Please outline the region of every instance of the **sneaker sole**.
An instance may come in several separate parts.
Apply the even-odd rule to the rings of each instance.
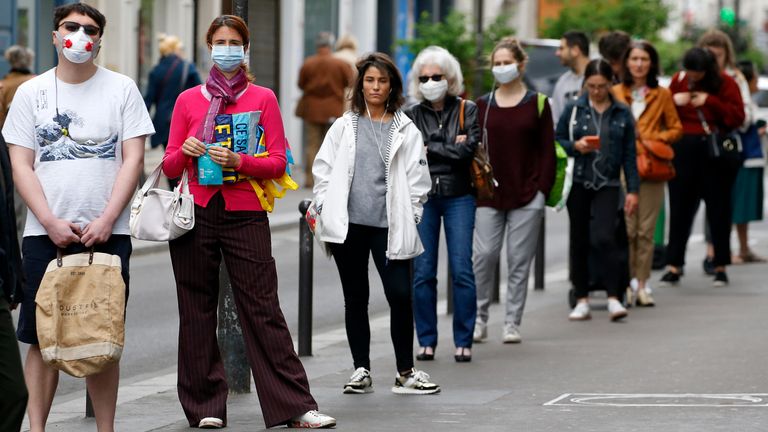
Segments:
[[[717,281],[713,282],[713,287],[724,287],[728,285],[728,284],[729,283],[720,281]]]
[[[292,422],[288,424],[288,428],[307,428],[311,429],[334,428],[336,425],[336,421],[327,421],[329,422],[312,423]]]
[[[519,338],[504,338],[503,341],[504,344],[518,344],[522,342],[522,339],[518,337]]]
[[[439,387],[435,389],[429,390],[421,390],[413,389],[402,387],[393,386],[391,390],[394,394],[413,395],[423,395],[436,394],[441,392]]]
[[[612,314],[610,318],[612,322],[615,322],[623,319],[623,318],[627,317],[628,313],[626,312],[618,312],[620,313]]]
[[[345,394],[364,394],[373,393],[374,391],[372,387],[367,387],[363,389],[357,389],[350,387],[345,386],[343,392]]]
[[[591,315],[587,315],[583,317],[569,317],[569,320],[572,321],[584,321],[591,320]]]

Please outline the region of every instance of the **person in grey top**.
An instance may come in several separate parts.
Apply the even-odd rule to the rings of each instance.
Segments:
[[[441,390],[425,372],[414,369],[413,347],[414,327],[410,269],[411,259],[424,252],[417,229],[430,186],[430,176],[423,139],[419,130],[400,108],[404,102],[402,80],[396,66],[386,54],[374,53],[361,59],[357,65],[357,79],[352,92],[351,109],[333,123],[325,137],[312,167],[314,179],[314,199],[308,210],[308,221],[316,237],[332,256],[338,268],[344,299],[346,333],[355,369],[343,390],[346,394],[360,394],[373,392],[370,355],[370,330],[368,313],[369,293],[368,267],[371,255],[378,271],[390,309],[390,327],[397,371],[392,392],[398,394],[436,394]]]
[[[555,85],[551,99],[551,105],[553,118],[556,125],[564,109],[567,104],[574,101],[580,95],[584,78],[584,71],[589,60],[589,40],[584,32],[570,31],[564,34],[560,41],[560,46],[556,52],[562,65],[569,67],[570,71],[565,72],[558,80]]]

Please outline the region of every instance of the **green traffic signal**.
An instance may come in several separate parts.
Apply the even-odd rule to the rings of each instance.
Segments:
[[[723,7],[720,11],[720,21],[729,27],[734,26],[736,19],[736,15],[734,9],[730,7]]]

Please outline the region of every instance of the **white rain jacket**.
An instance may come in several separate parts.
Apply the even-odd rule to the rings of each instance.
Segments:
[[[386,192],[386,208],[388,223],[388,246],[386,254],[388,259],[397,260],[411,259],[424,251],[416,226],[421,218],[424,203],[431,186],[431,182],[424,144],[420,131],[402,111],[398,110],[395,115],[386,146],[386,165],[385,170]],[[348,211],[348,199],[355,168],[354,164],[356,148],[357,127],[359,115],[348,111],[331,126],[315,158],[312,170],[314,178],[314,199],[309,211],[320,209],[320,213],[316,216],[315,237],[322,242],[343,244],[347,235],[349,222]]]

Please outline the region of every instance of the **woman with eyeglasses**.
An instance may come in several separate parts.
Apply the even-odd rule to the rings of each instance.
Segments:
[[[170,253],[177,287],[179,326],[178,396],[191,428],[222,428],[226,426],[228,385],[217,339],[217,315],[219,296],[219,267],[223,256],[229,274],[248,359],[258,394],[265,426],[269,428],[279,425],[302,428],[322,428],[335,426],[336,419],[318,412],[303,365],[294,351],[292,340],[278,301],[278,282],[267,213],[248,178],[270,180],[282,177],[287,165],[285,133],[277,100],[272,90],[252,84],[244,60],[249,44],[248,25],[238,16],[224,15],[213,20],[206,34],[206,40],[213,64],[207,82],[179,94],[172,117],[168,144],[163,162],[163,171],[170,178],[180,178],[185,168],[189,174],[189,188],[195,200],[195,227],[188,233],[170,242]],[[205,146],[216,142],[215,130],[226,130],[214,124],[221,114],[247,113],[260,110],[259,126],[263,127],[267,157],[258,157],[219,146]],[[242,181],[212,185],[202,185],[195,168],[206,152],[214,163],[234,172]]]
[[[478,200],[473,247],[478,303],[478,315],[473,336],[476,342],[486,340],[490,299],[502,246],[506,242],[507,254],[507,288],[505,316],[501,339],[503,343],[520,343],[522,339],[519,331],[527,295],[529,270],[538,242],[538,236],[547,197],[554,183],[555,173],[555,154],[552,117],[549,104],[544,96],[526,88],[523,82],[528,56],[516,38],[506,38],[497,43],[491,54],[492,72],[498,87],[477,100],[480,124],[487,139],[487,147],[498,185],[493,200]]]
[[[611,93],[612,68],[604,59],[590,61],[585,70],[583,94],[563,111],[557,125],[556,138],[570,156],[574,156],[573,184],[568,198],[567,205],[570,221],[570,270],[577,303],[569,316],[570,321],[588,320],[592,317],[588,301],[589,281],[599,279],[608,296],[608,310],[611,321],[617,321],[627,316],[627,311],[619,299],[623,289],[616,229],[620,215],[620,202],[624,199],[624,214],[630,218],[637,209],[638,203],[639,178],[636,160],[636,147],[635,120],[629,107],[617,101]],[[600,264],[600,274],[590,278],[589,258],[591,244],[597,254],[596,259]],[[626,184],[626,197],[622,186],[620,177],[622,170]]]
[[[613,94],[616,99],[629,106],[636,121],[637,153],[651,151],[643,145],[643,140],[653,140],[667,149],[682,136],[682,127],[669,90],[659,86],[657,78],[659,72],[659,57],[655,48],[648,41],[636,41],[631,43],[622,60],[622,83],[613,86]],[[626,216],[626,221],[629,249],[630,287],[628,303],[640,306],[653,306],[655,302],[652,296],[649,281],[653,258],[654,244],[654,234],[657,217],[664,203],[665,181],[641,178],[638,195],[638,210],[635,214]]]
[[[368,313],[369,293],[368,264],[371,255],[378,271],[390,309],[390,334],[395,353],[396,375],[392,393],[421,395],[437,393],[441,390],[424,371],[414,369],[413,348],[414,322],[413,318],[410,261],[424,251],[417,230],[430,184],[424,145],[419,130],[403,112],[402,78],[392,60],[384,53],[372,53],[357,62],[357,77],[352,94],[351,109],[334,122],[327,133],[313,164],[314,200],[308,211],[310,226],[314,225],[314,235],[329,251],[337,266],[344,296],[346,333],[355,369],[342,391],[347,394],[362,394],[373,392],[370,352],[370,329]]]
[[[477,107],[472,101],[465,101],[459,96],[463,91],[463,78],[459,62],[445,48],[430,46],[421,51],[413,63],[408,93],[420,102],[405,112],[420,130],[426,147],[431,180],[431,187],[418,230],[425,252],[414,259],[414,317],[420,350],[416,360],[433,360],[438,340],[437,319],[437,267],[441,221],[444,222],[454,300],[453,333],[456,350],[454,357],[457,362],[471,362],[472,333],[476,315],[476,292],[472,261],[472,239],[475,215],[475,200],[470,180],[470,165],[480,136],[477,124]]]

